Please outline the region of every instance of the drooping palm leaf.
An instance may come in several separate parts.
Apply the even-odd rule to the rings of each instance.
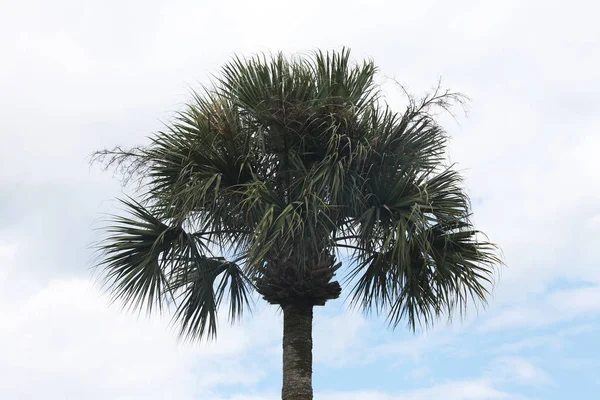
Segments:
[[[169,226],[158,219],[141,204],[133,200],[122,200],[132,217],[115,217],[112,221],[113,225],[106,229],[108,236],[99,248],[104,257],[100,265],[104,270],[106,284],[113,294],[113,298],[138,309],[146,307],[149,313],[153,307],[170,303],[174,303],[176,310],[174,318],[182,324],[181,335],[193,338],[199,338],[206,334],[210,336],[216,335],[218,306],[225,297],[229,300],[230,308],[229,316],[232,322],[241,316],[245,307],[250,304],[249,292],[251,285],[239,266],[220,257],[211,257],[209,246],[200,235],[189,234],[178,226]]]
[[[366,311],[385,312],[392,326],[406,320],[411,328],[432,322],[441,315],[464,309],[467,302],[484,302],[495,266],[499,263],[494,246],[475,230],[470,221],[470,206],[458,172],[445,159],[447,136],[431,111],[462,99],[459,94],[438,90],[418,101],[411,97],[403,113],[393,112],[379,96],[380,88],[374,83],[377,69],[372,61],[354,63],[347,49],[337,52],[314,52],[310,57],[258,56],[247,59],[238,57],[225,65],[214,86],[193,94],[190,103],[145,146],[125,151],[119,148],[99,154],[141,176],[144,206],[133,201],[125,201],[133,216],[115,218],[102,245],[106,276],[114,295],[130,304],[152,308],[169,300],[175,303],[175,315],[184,336],[197,337],[216,334],[218,308],[224,300],[229,302],[229,317],[236,320],[248,304],[251,290],[256,289],[272,302],[293,301],[294,296],[315,296],[314,305],[339,295],[339,285],[330,281],[340,266],[333,256],[337,249],[351,249],[346,270],[350,298]]]

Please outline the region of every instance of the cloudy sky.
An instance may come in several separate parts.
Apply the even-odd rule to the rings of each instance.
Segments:
[[[116,209],[114,198],[124,191],[113,176],[87,164],[90,152],[104,147],[141,144],[187,97],[188,89],[203,82],[234,54],[281,50],[291,53],[350,46],[356,59],[370,57],[380,66],[382,77],[395,78],[417,94],[427,90],[441,77],[445,86],[470,95],[469,115],[446,121],[451,138],[450,156],[465,173],[478,227],[502,247],[506,263],[489,308],[460,321],[415,336],[400,328],[390,333],[384,321],[346,311],[342,299],[317,310],[315,318],[315,399],[385,400],[592,399],[600,389],[600,269],[597,261],[600,245],[600,30],[597,23],[598,7],[591,1],[355,1],[206,1],[202,0],[88,1],[1,1],[0,19],[0,399],[177,399],[242,400],[277,399],[280,386],[281,314],[261,303],[242,325],[231,327],[223,322],[217,343],[191,346],[178,341],[166,315],[147,318],[120,312],[102,293],[92,275],[90,245],[98,235],[102,214]],[[390,102],[399,96],[390,85]]]

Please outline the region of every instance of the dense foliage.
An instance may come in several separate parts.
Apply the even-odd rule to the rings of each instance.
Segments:
[[[112,294],[136,307],[151,307],[173,304],[184,335],[195,338],[216,333],[217,309],[226,301],[233,320],[248,308],[253,289],[273,304],[321,304],[340,295],[341,285],[333,279],[335,273],[344,274],[348,293],[355,306],[385,313],[393,327],[405,320],[412,328],[464,308],[469,301],[484,301],[498,260],[494,246],[475,230],[469,219],[470,206],[458,173],[445,159],[447,137],[431,111],[461,99],[459,94],[438,90],[420,100],[409,97],[409,105],[401,112],[393,112],[382,99],[375,79],[377,70],[372,62],[352,63],[348,50],[327,53],[317,52],[310,57],[259,56],[249,59],[236,58],[224,67],[212,86],[197,93],[163,130],[153,135],[147,145],[129,150],[117,149],[96,153],[110,165],[125,167],[124,177],[140,177],[140,198],[123,200],[129,216],[113,218],[100,245],[102,257],[100,263]]]

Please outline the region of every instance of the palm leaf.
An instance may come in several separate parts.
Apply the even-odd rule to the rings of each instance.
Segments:
[[[402,113],[391,110],[381,96],[376,80],[377,69],[372,61],[353,62],[348,49],[326,52],[317,51],[306,57],[287,57],[281,53],[235,58],[223,67],[213,86],[192,93],[190,101],[163,129],[152,136],[148,145],[126,150],[120,148],[95,154],[125,173],[125,181],[136,173],[141,183],[141,203],[125,200],[130,216],[113,218],[101,246],[105,275],[113,296],[138,309],[173,304],[182,335],[191,339],[216,335],[219,306],[227,300],[230,320],[237,320],[249,305],[250,291],[259,287],[269,292],[269,301],[277,303],[275,294],[289,289],[286,300],[295,292],[319,294],[318,305],[340,293],[336,282],[329,282],[339,267],[333,256],[338,248],[352,251],[346,269],[351,301],[367,312],[386,313],[392,327],[406,320],[411,328],[430,324],[443,315],[451,316],[456,310],[463,313],[467,304],[484,302],[497,264],[496,248],[475,229],[470,220],[471,209],[459,172],[446,161],[447,134],[437,122],[435,109],[448,110],[452,103],[463,104],[464,96],[439,88],[419,100],[408,94],[408,105]],[[288,288],[269,290],[275,280]]]

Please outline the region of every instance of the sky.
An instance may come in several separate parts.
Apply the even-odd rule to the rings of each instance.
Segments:
[[[115,198],[131,192],[110,173],[89,165],[89,154],[104,147],[141,145],[189,97],[189,89],[207,82],[233,54],[248,55],[263,51],[302,54],[309,50],[351,48],[354,59],[372,58],[380,69],[382,82],[399,81],[417,95],[428,91],[441,77],[444,86],[470,96],[468,114],[443,120],[450,138],[449,156],[466,177],[465,185],[472,200],[475,225],[501,247],[505,262],[488,307],[450,325],[443,321],[430,330],[413,334],[402,327],[390,332],[384,320],[348,310],[343,297],[314,312],[314,398],[325,400],[517,400],[594,399],[600,388],[600,269],[597,261],[600,244],[600,30],[596,21],[600,8],[593,1],[357,1],[204,1],[200,0],[90,1],[0,1],[0,343],[0,399],[154,400],[158,399],[267,400],[279,398],[281,375],[281,313],[263,302],[240,325],[230,326],[223,319],[217,342],[189,344],[179,341],[167,314],[148,317],[124,312],[104,294],[92,270],[92,244],[98,237],[104,214],[117,210]],[[399,98],[398,87],[385,85],[392,106]]]

